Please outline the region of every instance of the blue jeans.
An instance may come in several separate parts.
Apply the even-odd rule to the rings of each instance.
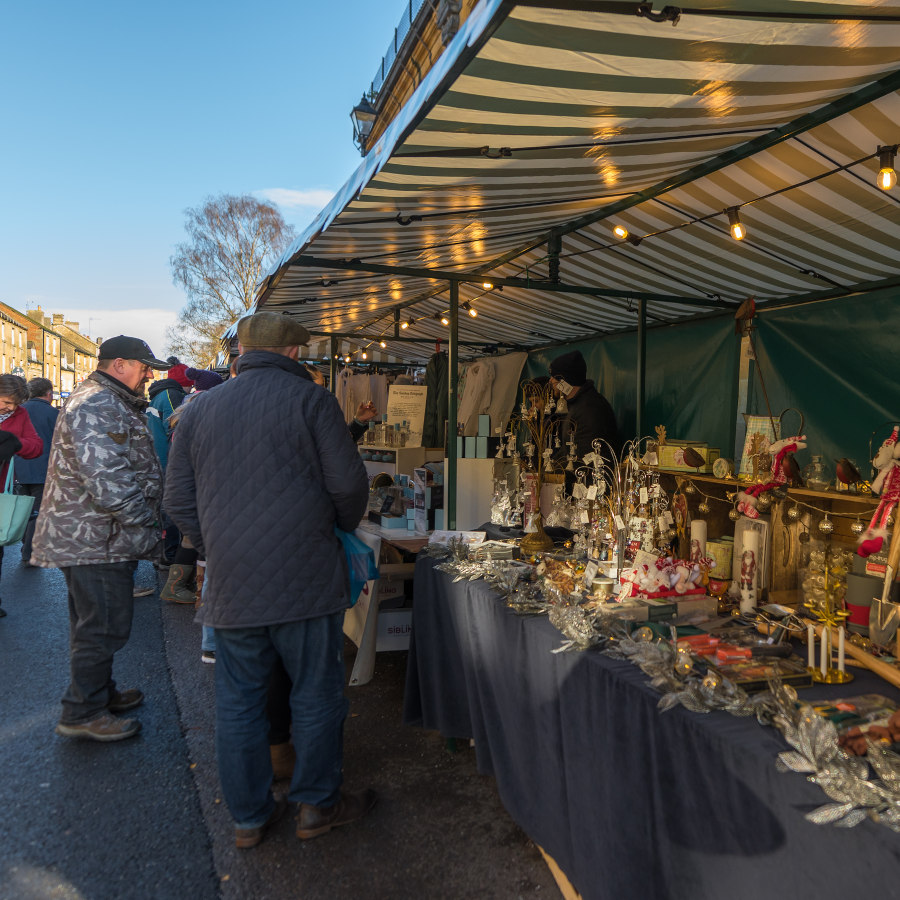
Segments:
[[[343,612],[281,625],[234,629],[216,629],[216,740],[220,780],[225,800],[237,827],[256,827],[266,822],[275,805],[270,788],[273,775],[269,748],[266,709],[267,690],[273,671],[280,658],[292,682],[291,701],[294,742],[297,760],[288,798],[292,801],[327,807],[337,802],[342,781],[343,725],[349,705],[344,696]]]
[[[70,684],[62,699],[61,723],[77,724],[91,721],[103,714],[116,687],[112,677],[113,655],[126,644],[130,636],[133,614],[134,573],[137,566],[137,561],[62,567],[67,586],[70,627]]]

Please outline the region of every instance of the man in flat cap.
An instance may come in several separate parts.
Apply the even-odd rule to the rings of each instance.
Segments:
[[[159,559],[162,547],[160,508],[163,487],[162,474],[146,422],[144,388],[154,369],[167,369],[169,364],[156,358],[146,343],[138,338],[121,335],[103,342],[99,347],[97,370],[75,389],[58,416],[49,457],[47,479],[33,540],[31,562],[42,567],[61,567],[68,589],[71,682],[62,699],[62,713],[56,731],[60,735],[106,742],[124,740],[140,732],[140,721],[116,716],[141,704],[144,696],[139,689],[118,690],[111,674],[114,655],[130,637],[133,613],[133,577],[139,559]]]
[[[366,473],[335,397],[318,385],[298,362],[299,346],[308,342],[309,333],[288,315],[262,311],[241,319],[236,330],[241,352],[234,377],[183,412],[170,453],[166,478],[165,505],[171,517],[207,562],[206,597],[198,618],[216,631],[217,754],[222,791],[235,823],[235,845],[240,848],[254,847],[287,807],[284,800],[276,802],[270,789],[273,777],[266,712],[267,686],[280,659],[290,678],[294,744],[297,757],[288,798],[298,805],[296,835],[308,839],[360,818],[375,804],[374,791],[342,792],[343,725],[348,705],[343,692],[343,615],[350,602],[346,561],[334,526],[352,532],[366,511],[368,488]]]
[[[567,409],[560,433],[563,453],[567,452],[567,443],[573,430],[578,461],[592,451],[592,442],[598,438],[605,440],[618,452],[618,433],[615,414],[607,399],[597,391],[592,380],[588,380],[586,362],[580,351],[575,350],[555,358],[549,366],[550,382],[560,397],[565,398]],[[603,455],[608,457],[609,451],[604,446]]]

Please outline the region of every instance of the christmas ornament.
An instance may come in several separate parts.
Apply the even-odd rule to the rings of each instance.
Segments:
[[[708,503],[704,499],[698,506],[698,512],[704,515],[710,513],[710,507]]]
[[[850,529],[853,534],[857,535],[861,535],[865,529],[865,526],[858,517],[855,522],[851,524]]]
[[[834,531],[834,526],[826,514],[823,520],[819,523],[818,528],[820,532],[827,535],[830,534]]]
[[[733,508],[729,511],[728,516],[731,521],[736,522],[740,519],[740,514],[736,508]]]
[[[798,521],[801,515],[801,511],[798,505],[795,504],[787,510],[787,516],[789,520],[794,521]]]

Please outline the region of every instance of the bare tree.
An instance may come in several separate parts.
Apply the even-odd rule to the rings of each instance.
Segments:
[[[219,349],[222,332],[252,306],[256,286],[264,273],[295,237],[293,228],[285,223],[277,208],[247,195],[242,196],[222,195],[208,198],[201,207],[189,208],[185,212],[189,241],[177,245],[175,253],[170,259],[174,283],[184,288],[188,299],[175,324],[166,331],[170,351],[199,365],[205,365],[212,361]]]

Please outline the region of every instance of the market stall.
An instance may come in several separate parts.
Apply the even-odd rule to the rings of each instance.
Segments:
[[[502,800],[514,819],[557,863],[583,898],[729,898],[752,900],[770,896],[823,897],[854,896],[863,873],[890,872],[900,859],[897,833],[869,821],[852,830],[812,824],[803,816],[828,800],[820,789],[795,772],[778,773],[774,760],[787,747],[776,730],[758,725],[755,716],[738,718],[719,711],[701,715],[678,707],[662,713],[656,708],[660,697],[640,670],[629,662],[608,659],[598,652],[556,653],[562,637],[546,618],[516,616],[483,581],[453,583],[453,576],[435,570],[432,559],[422,558],[416,568],[417,595],[404,710],[404,721],[434,729],[449,737],[474,738],[479,770],[495,777]],[[880,692],[900,701],[900,691],[861,672],[851,693]],[[847,686],[817,686],[804,699],[831,700],[848,694]]]
[[[753,897],[779,889],[814,896],[825,882],[850,890],[859,870],[890,866],[900,814],[895,802],[863,822],[854,804],[833,815],[847,829],[815,824],[803,816],[825,800],[819,788],[774,767],[801,715],[818,723],[805,699],[898,695],[869,671],[898,678],[893,662],[891,536],[900,486],[900,442],[890,429],[900,413],[893,344],[900,327],[900,204],[894,167],[900,138],[900,7],[789,2],[703,3],[689,9],[605,2],[568,4],[485,0],[474,7],[397,116],[380,131],[355,174],[262,283],[256,305],[287,312],[330,341],[350,340],[441,371],[430,387],[448,423],[446,445],[437,426],[431,443],[444,452],[442,525],[453,532],[466,439],[498,438],[488,515],[500,538],[487,552],[451,540],[442,573],[418,563],[407,717],[458,737],[474,737],[483,769],[494,772],[513,817],[556,858],[584,896],[728,894]],[[600,443],[577,451],[557,382],[546,384],[550,361],[576,349],[616,413],[626,450]],[[508,419],[480,431],[478,408],[460,405],[460,362],[526,352],[525,382]],[[852,586],[861,605],[880,597],[876,647],[852,627]],[[720,712],[755,709],[778,729]],[[862,769],[840,747],[841,761],[861,791]],[[756,683],[738,677],[741,659],[752,661]],[[840,858],[855,861],[833,878],[827,863]],[[609,661],[605,653],[630,654],[643,665]],[[782,662],[758,665],[757,652],[771,652]],[[868,752],[876,769],[883,760],[880,742]],[[797,703],[782,690],[795,683]]]

